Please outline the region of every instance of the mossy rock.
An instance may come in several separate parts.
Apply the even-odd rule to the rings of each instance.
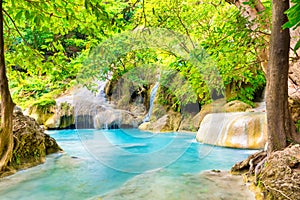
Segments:
[[[24,169],[43,163],[45,160],[47,155],[51,153],[55,153],[62,150],[58,145],[55,140],[48,135],[44,133],[44,131],[34,119],[30,117],[26,116],[20,111],[15,111],[13,117],[13,131],[14,139],[13,156],[10,162],[8,167],[12,170],[17,170]],[[1,171],[0,174],[1,177]]]
[[[229,102],[225,104],[224,108],[226,112],[244,112],[250,109],[252,109],[252,107],[248,104],[238,100],[234,100],[234,101]]]
[[[37,120],[37,122],[41,125],[42,125],[50,118],[54,115],[55,111],[56,101],[52,99],[43,99],[34,103],[29,107],[28,112],[29,116],[30,116]]]

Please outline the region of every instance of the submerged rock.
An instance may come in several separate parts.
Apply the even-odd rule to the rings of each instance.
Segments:
[[[202,121],[196,137],[197,140],[204,143],[209,144],[220,146],[238,148],[260,149],[264,148],[265,144],[267,140],[267,135],[266,114],[259,112],[240,112],[238,113],[220,113],[208,114]]]
[[[9,171],[7,172],[0,172],[0,176],[5,176],[14,173],[16,170],[25,169],[45,162],[46,155],[58,152],[62,150],[58,145],[55,140],[48,135],[44,133],[44,131],[34,119],[30,117],[26,116],[20,111],[15,111],[13,115],[13,134],[14,138],[13,157],[8,165]]]

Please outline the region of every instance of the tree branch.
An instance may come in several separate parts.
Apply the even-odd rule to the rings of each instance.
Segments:
[[[180,23],[184,29],[189,39],[192,44],[193,48],[195,48],[195,46],[191,37],[187,28],[183,22],[178,12],[175,11],[177,17]]]
[[[143,0],[142,5],[143,9],[144,21],[144,26],[146,27],[147,22],[145,10],[145,0]]]
[[[15,27],[15,29],[22,39],[27,46],[29,46],[29,45],[21,33],[16,25],[14,20],[12,18],[7,12],[8,11],[5,11],[2,7],[2,10],[5,14],[11,21],[12,22],[14,27]]]

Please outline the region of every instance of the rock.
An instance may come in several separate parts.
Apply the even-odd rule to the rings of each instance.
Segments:
[[[236,113],[214,113],[206,115],[201,124],[197,134],[196,139],[201,142],[209,144],[227,147],[240,148],[259,149],[263,149],[267,140],[267,134],[266,113],[254,112],[240,112]]]
[[[225,112],[224,105],[226,104],[226,100],[224,99],[218,99],[209,104],[203,106],[198,114],[194,116],[192,120],[194,128],[195,126],[198,131],[201,122],[207,114],[212,113],[216,113]]]
[[[18,111],[14,111],[13,118],[13,133],[14,139],[13,156],[8,166],[12,171],[16,170],[25,169],[42,163],[45,161],[46,155],[58,152],[63,150],[57,145],[55,140],[48,135],[44,133],[44,131],[34,119],[30,117],[26,116],[20,111],[16,110]]]
[[[290,107],[292,115],[293,120],[296,124],[300,119],[299,113],[300,109],[300,67],[299,56],[295,55],[295,54],[292,49],[290,52],[290,57],[293,57],[293,59],[290,59],[289,75],[288,84],[288,91]],[[300,35],[300,30],[298,29],[292,30],[292,28],[290,32],[291,34],[291,47],[294,48],[299,39]],[[300,55],[300,49],[298,49],[296,54]]]
[[[288,147],[283,150],[270,153],[270,155],[266,157],[266,152],[259,152],[255,154],[250,156],[245,160],[237,164],[232,168],[231,172],[233,173],[244,174],[248,181],[252,183],[254,190],[258,191],[257,194],[258,195],[257,199],[283,200],[287,199],[296,200],[300,200],[300,145],[296,144]]]
[[[75,123],[74,110],[74,108],[70,103],[64,102],[57,105],[56,105],[55,109],[54,114],[50,117],[43,123],[46,128],[49,129],[63,129],[70,128],[74,127]]]
[[[192,120],[193,126],[194,127],[198,130],[201,122],[207,114],[214,113],[233,112],[244,112],[249,109],[251,109],[251,106],[241,101],[237,100],[232,101],[227,103],[225,99],[218,99],[211,103],[203,106],[198,114],[194,116]]]
[[[29,107],[27,113],[25,113],[36,120],[38,124],[42,125],[51,117],[55,114],[56,107],[55,109],[56,104],[55,100],[45,99],[46,100],[41,100],[35,103]]]
[[[198,127],[195,126],[195,121],[199,121],[199,119],[194,120],[195,115],[185,115],[182,120],[179,128],[179,131],[197,132],[198,128]]]
[[[293,120],[296,124],[299,123],[300,119],[300,100],[290,98],[288,99],[289,103],[289,107],[291,112],[291,114]]]
[[[225,104],[224,109],[225,107],[225,112],[245,112],[247,110],[253,108],[250,105],[238,100],[234,100],[234,101],[229,102]]]
[[[150,129],[151,123],[149,122],[145,122],[141,124],[138,128],[138,129],[143,130],[145,131]]]
[[[94,127],[97,129],[104,129],[109,128],[107,129],[116,128],[137,128],[139,124],[143,123],[142,122],[141,119],[137,119],[133,114],[127,111],[123,110],[111,109],[107,109],[107,110],[100,112],[95,116],[94,121]]]
[[[139,128],[143,128],[141,129],[155,132],[173,132],[178,131],[181,121],[181,114],[173,111],[169,111],[168,114],[165,115],[160,118],[156,121],[148,123],[143,123],[146,125],[143,125]]]
[[[28,111],[28,115],[33,118],[36,119],[39,124],[44,126],[47,129],[59,129],[70,128],[74,127],[75,121],[74,113],[74,109],[72,105],[70,103],[64,102],[60,102],[58,103],[53,100],[54,103],[43,106],[42,106],[38,103],[33,105],[29,107]]]
[[[297,145],[291,146],[281,151],[272,152],[265,162],[261,171],[258,175],[259,179],[258,182],[264,190],[268,191],[269,195],[272,199],[280,200],[287,199],[291,199],[295,200],[300,199],[300,146],[298,143]]]

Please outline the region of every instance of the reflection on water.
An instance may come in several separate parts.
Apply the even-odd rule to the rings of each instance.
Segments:
[[[64,130],[62,131],[53,131],[49,132],[57,141],[61,147],[66,151],[62,154],[54,154],[49,156],[45,164],[27,170],[21,171],[14,175],[0,180],[0,195],[1,199],[28,199],[32,200],[39,199],[87,199],[99,196],[102,196],[110,191],[114,194],[121,192],[129,185],[131,189],[137,188],[140,192],[133,196],[123,199],[139,199],[138,195],[144,195],[154,184],[157,190],[166,191],[165,195],[172,193],[183,187],[185,180],[189,182],[188,186],[190,190],[206,190],[204,185],[200,183],[202,178],[197,178],[199,172],[210,169],[215,169],[228,170],[235,162],[240,161],[255,151],[221,148],[196,143],[194,139],[195,135],[189,134],[177,134],[173,133],[163,134],[153,134],[136,130]],[[170,194],[170,198],[165,198],[165,196],[152,196],[158,199],[172,199]],[[197,180],[195,184],[191,184],[195,178]]]

